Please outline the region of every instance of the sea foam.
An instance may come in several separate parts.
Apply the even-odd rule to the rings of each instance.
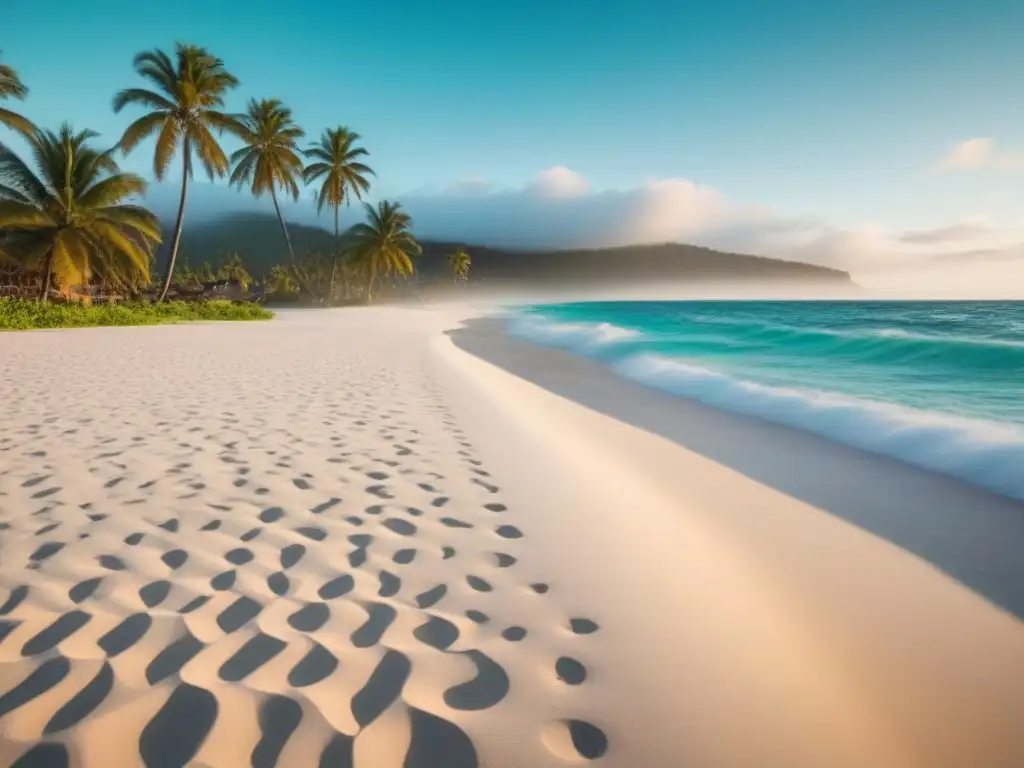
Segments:
[[[541,317],[528,315],[514,317],[511,322],[510,333],[544,344],[573,350],[584,354],[611,345],[641,337],[641,332],[606,323],[559,323]]]
[[[925,469],[946,474],[1009,497],[1024,500],[1024,430],[1014,425],[799,387],[773,386],[750,381],[659,353],[629,351],[643,338],[642,332],[604,323],[561,323],[535,315],[512,319],[510,333],[528,340],[590,356],[607,358],[612,370],[619,375],[657,389],[731,411],[811,432],[864,450],[894,458]],[[614,346],[622,355],[608,355],[609,348]]]

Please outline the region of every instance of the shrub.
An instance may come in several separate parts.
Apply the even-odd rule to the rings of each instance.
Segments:
[[[174,301],[155,304],[132,302],[105,304],[90,304],[75,302],[53,302],[43,303],[26,299],[5,297],[0,299],[0,329],[5,330],[106,326],[150,325],[194,321],[243,321],[272,319],[275,313],[255,304],[230,302],[222,300],[204,301]]]

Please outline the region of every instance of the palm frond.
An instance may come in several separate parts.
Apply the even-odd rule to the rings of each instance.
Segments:
[[[139,176],[132,174],[118,174],[98,181],[82,193],[78,200],[79,205],[89,208],[100,208],[118,203],[122,199],[145,194],[147,183]]]
[[[158,135],[154,156],[154,175],[158,181],[163,179],[175,152],[180,142],[182,132],[180,124],[174,120],[164,120]]]
[[[136,54],[133,61],[133,67],[139,76],[155,85],[170,97],[175,98],[179,97],[178,86],[178,74],[172,61],[166,53],[157,49]]]
[[[42,180],[25,164],[17,154],[4,145],[0,143],[0,183],[6,187],[16,191],[30,202],[38,205],[47,197],[48,191]]]
[[[43,211],[36,206],[18,201],[10,200],[1,200],[0,205],[0,229],[38,229],[52,226],[53,220]]]
[[[141,141],[164,127],[166,123],[173,122],[173,118],[166,113],[158,112],[152,112],[134,121],[125,131],[119,142],[120,147],[124,154],[131,152]]]
[[[83,237],[81,233],[70,230],[58,230],[54,236],[52,252],[52,269],[58,283],[63,289],[81,285],[89,280],[90,275],[89,262],[90,244],[87,237]]]
[[[149,258],[153,245],[161,239],[158,219],[141,206],[123,204],[123,200],[142,194],[147,186],[140,176],[119,172],[113,149],[101,150],[91,145],[97,134],[63,125],[58,131],[37,131],[30,148],[39,172],[35,172],[6,147],[0,146],[0,182],[4,190],[0,195],[0,228],[12,231],[5,245],[6,257],[51,273],[62,290],[87,282],[95,272],[148,279]]]
[[[248,185],[252,194],[257,197],[281,188],[297,200],[300,190],[297,182],[303,175],[302,163],[296,145],[297,140],[305,134],[292,120],[291,111],[277,99],[251,99],[246,114],[240,118],[241,136],[246,146],[233,153],[231,160],[235,167],[231,177],[231,184],[237,186]]]
[[[230,114],[211,109],[204,112],[204,116],[208,124],[219,132],[224,133],[241,138],[245,131],[242,115]]]
[[[95,217],[137,232],[155,244],[161,243],[163,239],[159,218],[147,209],[134,205],[111,205],[103,207],[96,208],[93,213]]]
[[[36,129],[33,123],[27,118],[13,111],[0,107],[0,124],[4,125],[25,135],[31,135]]]
[[[176,104],[166,97],[146,89],[136,88],[130,88],[122,90],[116,94],[113,100],[113,111],[118,114],[125,106],[136,105],[165,112],[173,112],[176,108]]]
[[[189,125],[189,133],[192,145],[197,153],[208,176],[211,180],[223,176],[229,168],[229,160],[221,147],[209,130],[207,126],[200,122]]]
[[[0,98],[13,98],[21,100],[25,99],[28,94],[28,89],[21,80],[17,72],[10,65],[0,64]]]

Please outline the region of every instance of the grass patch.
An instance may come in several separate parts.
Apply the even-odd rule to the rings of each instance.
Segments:
[[[237,321],[266,320],[274,317],[274,313],[256,304],[231,302],[222,300],[181,302],[175,301],[153,304],[142,302],[130,302],[111,304],[62,303],[56,302],[43,303],[25,299],[5,297],[0,299],[0,330],[18,330],[79,327],[151,325],[195,321]]]

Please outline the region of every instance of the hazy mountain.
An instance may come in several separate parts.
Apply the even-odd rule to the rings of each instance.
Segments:
[[[471,282],[493,286],[528,287],[619,285],[704,281],[729,282],[813,282],[841,288],[853,285],[847,272],[801,263],[723,252],[701,247],[674,243],[585,250],[545,250],[515,251],[465,243],[423,241],[424,254],[416,262],[421,282],[448,282],[451,278],[445,257],[461,244],[472,256]],[[273,265],[287,263],[288,258],[277,217],[261,213],[240,212],[224,215],[214,220],[193,222],[184,229],[179,258],[196,266],[207,260],[216,266],[230,251],[238,251],[251,273],[257,276],[267,274]],[[297,257],[314,250],[327,254],[335,247],[333,233],[315,226],[289,224],[289,231]],[[167,231],[159,262],[163,266],[171,233]]]

